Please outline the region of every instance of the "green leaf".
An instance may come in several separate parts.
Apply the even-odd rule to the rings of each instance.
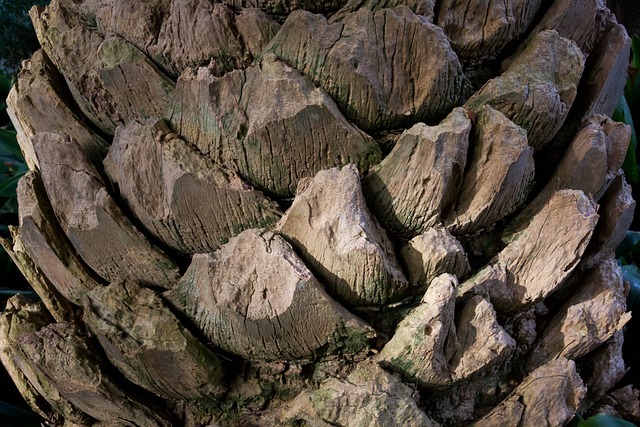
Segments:
[[[632,38],[632,42],[631,46],[632,52],[631,65],[633,68],[640,69],[640,37],[636,35]]]
[[[5,402],[0,401],[0,418],[3,422],[3,425],[15,427],[41,427],[43,421],[42,418],[32,411],[25,410]]]
[[[14,155],[19,159],[24,159],[17,140],[16,132],[4,129],[0,129],[0,150],[5,151]]]
[[[630,253],[640,253],[640,232],[636,231],[627,231],[623,240],[620,244],[616,250],[616,259],[627,255]]]
[[[605,414],[598,414],[588,418],[588,419],[579,423],[577,427],[638,427],[634,424],[614,416]]]
[[[11,198],[16,196],[16,191],[18,182],[25,172],[19,173],[0,182],[0,197],[7,197]]]

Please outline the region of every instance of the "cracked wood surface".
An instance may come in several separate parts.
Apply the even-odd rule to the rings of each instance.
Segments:
[[[293,247],[330,293],[341,301],[354,306],[371,306],[389,303],[406,296],[409,285],[395,256],[394,249],[385,232],[369,212],[361,190],[359,175],[355,165],[348,165],[340,170],[335,168],[318,173],[314,178],[300,181],[297,194],[291,206],[278,224],[277,231],[291,243]]]
[[[187,255],[215,251],[235,235],[248,228],[272,226],[281,217],[280,208],[261,193],[252,189],[235,173],[215,164],[171,131],[162,119],[149,119],[143,123],[135,122],[117,129],[108,155],[104,161],[105,172],[112,183],[116,184],[121,198],[149,233],[176,252]]]

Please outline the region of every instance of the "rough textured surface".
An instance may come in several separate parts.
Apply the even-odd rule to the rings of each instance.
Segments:
[[[292,197],[299,179],[312,176],[322,169],[356,163],[361,171],[380,160],[380,151],[376,143],[344,118],[331,98],[307,79],[270,55],[266,55],[259,64],[248,69],[231,72],[218,79],[203,68],[183,74],[179,81],[169,114],[170,125],[178,134],[216,162],[238,172],[247,182],[270,195],[281,197]]]
[[[415,14],[407,6],[391,9],[382,9],[376,12],[363,8],[344,17],[341,22],[329,23],[323,16],[301,11],[292,13],[267,48],[291,66],[298,69],[330,94],[348,118],[364,130],[379,130],[411,125],[420,121],[432,121],[440,118],[455,105],[462,93],[462,72],[460,64],[441,29]]]
[[[418,290],[424,292],[434,278],[442,274],[447,273],[455,276],[459,279],[471,270],[468,260],[463,247],[445,228],[430,228],[424,233],[413,238],[401,250],[401,255],[407,270],[409,282],[412,286],[416,286]]]
[[[474,297],[456,315],[455,310],[455,286],[457,282],[453,276],[445,274],[434,279],[424,295],[420,305],[401,321],[393,337],[384,347],[377,360],[383,367],[399,372],[425,387],[434,387],[454,384],[503,362],[514,350],[516,343],[497,322],[496,314],[489,302],[481,297]]]
[[[290,423],[303,419],[309,426],[322,425],[332,426],[371,427],[404,426],[413,427],[435,427],[440,426],[417,407],[414,395],[414,391],[394,376],[385,371],[372,361],[366,361],[359,364],[346,379],[332,378],[322,383],[317,390],[303,393],[286,406],[281,418]]]
[[[40,42],[48,56],[64,76],[75,101],[84,114],[105,133],[112,134],[116,126],[134,119],[142,119],[163,114],[167,107],[174,85],[137,47],[117,36],[102,36],[84,23],[81,16],[73,11],[74,3],[61,0],[54,0],[49,6],[33,8],[30,13]]]
[[[126,202],[128,208],[152,235],[178,253],[189,254],[214,251],[244,229],[270,226],[280,218],[280,209],[276,204],[266,199],[260,192],[252,190],[234,173],[215,164],[169,130],[165,122],[158,119],[149,119],[143,123],[135,122],[117,129],[112,145],[104,162],[105,172],[111,182],[116,184],[121,198]]]
[[[572,190],[563,190],[557,192],[533,218],[526,229],[514,236],[507,246],[485,267],[459,287],[459,295],[479,294],[488,295],[498,311],[517,312],[543,299],[557,289],[575,268],[585,250],[597,223],[596,204],[580,191]]]
[[[604,193],[613,180],[618,174],[623,162],[630,139],[630,127],[622,123],[617,123],[602,115],[594,115],[587,120],[575,136],[559,163],[555,172],[549,180],[547,184],[534,199],[511,220],[504,234],[508,235],[516,233],[526,227],[529,221],[545,206],[556,191],[565,189],[580,190],[597,201]]]
[[[580,286],[566,302],[542,332],[542,337],[535,346],[528,360],[528,368],[532,370],[556,358],[561,357],[576,359],[585,355],[610,338],[630,320],[632,314],[626,312],[626,301],[620,268],[614,259],[609,259],[588,272],[581,282]]]
[[[542,0],[508,0],[500,2],[496,2],[481,0],[462,1],[452,0],[445,0],[439,3],[436,22],[444,31],[451,42],[452,47],[461,58],[479,58],[498,53],[510,42],[524,34],[535,18],[541,5]]]
[[[297,9],[302,9],[317,13],[327,13],[339,9],[347,0],[263,0],[222,0],[222,3],[229,4],[236,8],[245,7],[258,8],[265,11],[270,14],[275,15],[286,15]]]
[[[583,379],[588,388],[588,392],[583,403],[583,407],[589,407],[599,400],[620,381],[627,370],[625,364],[622,353],[624,338],[624,330],[619,330],[613,334],[611,338],[601,346],[583,358],[579,363],[581,367],[580,372]]]
[[[351,13],[356,11],[363,7],[375,12],[379,10],[387,8],[391,9],[400,6],[407,6],[416,14],[425,17],[429,22],[433,22],[435,4],[435,0],[348,0],[344,6],[330,18],[331,22],[341,21]]]
[[[612,415],[624,419],[632,421],[635,423],[640,423],[640,391],[634,388],[633,385],[629,384],[610,393],[601,400],[592,410],[596,413],[600,413]]]
[[[41,303],[31,303],[25,296],[17,295],[8,300],[6,307],[0,316],[0,359],[20,392],[32,409],[49,421],[53,421],[62,417],[66,420],[83,424],[89,423],[89,419],[86,415],[75,407],[54,388],[47,377],[38,373],[36,369],[30,364],[28,356],[23,355],[17,343],[19,338],[24,334],[32,334],[53,321]]]
[[[465,173],[464,180],[454,209],[445,221],[449,230],[455,234],[473,233],[491,225],[517,210],[525,202],[534,177],[533,149],[528,145],[525,131],[505,117],[501,112],[486,105],[481,107],[474,128],[474,141],[471,157]]]
[[[98,281],[92,276],[84,263],[76,254],[71,244],[57,222],[53,211],[45,192],[43,184],[39,176],[31,170],[20,180],[17,191],[17,196],[20,222],[19,231],[22,249],[35,264],[39,266],[43,273],[59,293],[66,299],[81,306],[83,299],[87,292],[99,285]]]
[[[411,238],[440,223],[441,215],[454,202],[462,182],[467,153],[471,123],[464,109],[456,108],[438,126],[428,126],[421,123],[414,126],[402,134],[390,154],[378,165],[372,169],[362,182],[363,191],[371,210],[386,230],[392,233]]]
[[[33,55],[30,60],[25,62],[18,76],[17,81],[11,90],[7,99],[7,110],[17,131],[18,139],[27,164],[32,170],[38,167],[30,138],[40,132],[47,132],[64,131],[79,143],[88,157],[95,161],[102,157],[106,152],[108,145],[87,126],[82,115],[72,107],[73,103],[66,92],[64,79],[58,72],[42,50],[38,50]]]
[[[86,159],[78,144],[64,134],[44,133],[36,135],[33,139],[34,148],[41,167],[42,179],[58,221],[82,260],[101,277],[108,281],[116,280],[119,276],[136,278],[147,285],[168,288],[177,281],[177,268],[173,262],[157,248],[151,245],[123,214],[107,191],[97,171]]]
[[[506,399],[492,411],[474,424],[478,427],[509,426],[537,427],[542,425],[557,426],[563,425],[573,418],[586,392],[586,388],[576,371],[574,362],[564,358],[559,358],[539,368],[526,377]]]
[[[118,421],[125,425],[162,427],[171,425],[163,411],[151,409],[135,398],[133,390],[125,390],[112,379],[104,369],[105,363],[98,355],[95,349],[91,348],[84,337],[68,323],[55,323],[47,326],[36,332],[22,335],[18,340],[18,347],[40,375],[45,375],[53,387],[59,391],[60,395],[89,416],[101,421]]]
[[[144,288],[132,281],[114,282],[107,287],[95,289],[90,295],[85,305],[84,318],[85,322],[97,337],[112,364],[118,368],[130,381],[160,396],[175,399],[193,399],[214,400],[225,392],[223,380],[224,374],[221,361],[201,343],[181,324],[153,291]]]
[[[350,305],[363,306],[386,304],[402,298],[407,293],[408,283],[396,259],[394,249],[385,232],[369,212],[362,194],[358,172],[353,164],[340,169],[332,169],[320,172],[314,178],[300,181],[295,200],[276,228],[291,244],[307,265],[324,285],[330,294]]]
[[[373,330],[330,298],[319,283],[282,237],[266,231],[245,230],[213,254],[199,254],[194,256],[191,265],[174,290],[167,292],[166,297],[172,306],[192,321],[211,343],[220,348],[250,360],[296,360],[337,353],[353,353],[363,350],[367,345],[367,339],[373,336]]]
[[[576,96],[578,84],[584,68],[584,56],[580,50],[572,41],[559,36],[555,30],[546,30],[536,35],[522,53],[517,56],[507,70],[499,76],[489,81],[466,102],[465,107],[477,113],[485,103],[502,112],[508,118],[527,131],[528,142],[534,149],[538,150],[554,137],[562,125]]]
[[[617,248],[623,240],[627,231],[631,224],[633,219],[636,203],[633,199],[632,190],[631,186],[625,181],[624,175],[618,175],[614,180],[607,191],[599,202],[600,206],[598,211],[600,218],[591,240],[587,249],[587,254],[581,263],[587,268],[593,267],[598,263],[603,260],[613,257]]]

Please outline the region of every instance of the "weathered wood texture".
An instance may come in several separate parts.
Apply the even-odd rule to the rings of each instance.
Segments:
[[[433,279],[442,274],[447,273],[460,278],[466,275],[471,269],[464,248],[445,228],[432,228],[410,240],[401,250],[401,256],[406,268],[410,285],[416,286],[416,291],[425,291]]]
[[[122,277],[131,277],[151,286],[169,287],[177,281],[178,271],[175,263],[145,238],[124,215],[107,191],[101,178],[96,169],[86,159],[79,145],[65,134],[43,133],[36,135],[33,139],[34,148],[39,161],[44,185],[59,223],[79,255],[88,266],[105,280],[110,281]]]
[[[216,250],[229,239],[245,229],[270,226],[278,220],[281,214],[278,206],[244,183],[237,174],[214,163],[172,132],[164,121],[159,119],[149,119],[143,123],[133,122],[126,126],[117,128],[109,153],[104,162],[105,172],[111,182],[117,185],[119,196],[125,201],[127,206],[149,233],[176,252],[189,255]]]
[[[176,399],[213,401],[224,393],[224,369],[220,360],[191,334],[174,316],[155,293],[131,281],[112,282],[108,287],[98,288],[90,293],[84,307],[84,319],[87,325],[96,335],[110,361],[132,382],[162,397]]]
[[[526,130],[529,144],[537,151],[553,138],[563,124],[576,96],[578,84],[584,68],[585,58],[581,51],[572,41],[558,35],[555,30],[546,30],[537,34],[503,74],[490,80],[465,103],[465,108],[477,112],[483,105],[487,104],[505,114],[505,116]]]
[[[74,327],[66,323],[54,323],[46,326],[35,332],[21,335],[18,339],[17,344],[28,363],[32,365],[37,374],[46,378],[62,397],[87,414],[100,421],[118,421],[125,425],[162,427],[171,425],[167,415],[161,410],[151,409],[136,398],[134,390],[124,388],[112,379],[107,370],[107,366],[98,353]]]
[[[433,23],[434,16],[435,0],[348,0],[344,6],[337,12],[331,16],[330,21],[334,22],[343,20],[347,15],[360,9],[365,8],[375,12],[379,10],[387,8],[390,9],[400,6],[407,6],[416,14],[425,17],[428,21]]]
[[[455,200],[463,179],[463,173],[466,162],[471,122],[465,110],[457,107],[438,126],[428,126],[421,123],[413,126],[402,134],[390,154],[363,179],[362,186],[370,208],[384,227],[390,232],[400,236],[411,238],[440,223],[442,214]]]
[[[41,269],[43,274],[63,297],[77,305],[81,305],[87,292],[100,285],[99,281],[76,253],[72,245],[60,227],[48,199],[42,182],[38,174],[30,170],[19,182],[17,192],[19,211],[20,225],[18,230],[20,238],[22,249],[37,266]]]
[[[556,290],[576,267],[586,248],[597,222],[596,204],[580,191],[572,190],[563,190],[555,193],[549,201],[533,218],[526,229],[514,236],[510,242],[489,264],[460,286],[458,293],[463,296],[478,294],[488,295],[498,311],[518,312],[545,298]]]
[[[311,392],[305,392],[296,397],[282,412],[282,419],[290,423],[297,420],[304,420],[308,425],[321,426],[347,425],[355,427],[385,426],[434,427],[440,426],[418,408],[413,391],[396,377],[385,371],[372,361],[368,361],[359,364],[346,379],[332,378],[322,383],[318,389]]]
[[[84,23],[79,15],[72,10],[76,5],[72,2],[55,1],[45,10],[41,8],[33,8],[30,13],[40,42],[47,55],[64,76],[74,100],[85,115],[105,133],[112,134],[117,125],[126,123],[133,119],[143,119],[149,117],[162,115],[165,111],[175,84],[167,77],[136,47],[122,38],[114,35],[103,36]]]
[[[7,110],[17,131],[19,143],[27,164],[31,170],[39,167],[31,142],[31,137],[40,132],[57,132],[64,131],[79,143],[88,157],[94,161],[98,161],[106,152],[108,144],[87,126],[87,120],[73,107],[70,101],[70,94],[66,92],[66,85],[63,77],[58,72],[42,50],[37,50],[29,61],[24,64],[20,72],[16,83],[11,90],[7,99]]]
[[[300,181],[294,202],[276,228],[289,242],[330,293],[348,304],[358,306],[368,306],[384,304],[398,300],[407,295],[408,283],[396,258],[393,247],[385,232],[369,212],[361,190],[358,172],[354,165],[348,165],[341,170],[333,169],[321,172],[312,179]]]
[[[194,255],[191,265],[176,287],[165,294],[171,305],[193,322],[212,344],[231,353],[253,360],[296,360],[325,355],[360,352],[367,346],[367,339],[374,335],[373,330],[329,297],[321,285],[281,236],[273,233],[259,230],[245,230],[215,253]]]
[[[482,0],[473,0],[461,2],[454,0],[445,0],[439,3],[436,22],[445,32],[451,43],[452,47],[461,58],[479,58],[489,56],[500,52],[506,45],[524,34],[532,23],[541,6],[542,0],[507,0],[496,4]]]
[[[454,208],[445,221],[449,230],[456,234],[473,233],[491,225],[517,210],[525,202],[534,178],[533,148],[528,145],[526,132],[505,117],[501,112],[486,105],[480,109],[474,128],[472,154],[468,163],[461,189]]]
[[[440,118],[455,105],[462,94],[463,78],[460,64],[441,29],[415,14],[407,6],[391,9],[381,9],[376,12],[363,8],[344,17],[341,22],[330,23],[322,16],[300,11],[292,13],[266,49],[274,53],[285,62],[295,68],[329,93],[347,117],[364,130],[380,130],[405,126],[421,121],[432,121]]]
[[[464,380],[503,362],[515,349],[516,343],[498,323],[495,311],[488,301],[479,296],[473,297],[457,314],[455,310],[457,282],[453,276],[445,274],[434,279],[422,298],[421,305],[405,317],[400,323],[393,337],[385,346],[379,356],[378,361],[382,366],[399,372],[427,388],[450,385]]]
[[[357,164],[360,170],[364,170],[381,159],[380,149],[373,140],[346,120],[330,97],[304,77],[271,55],[266,55],[259,63],[245,70],[237,70],[217,79],[205,67],[184,73],[179,80],[168,117],[170,125],[178,134],[216,162],[238,172],[250,184],[274,197],[293,197],[299,179],[312,176],[320,170],[350,163]]]
[[[499,405],[489,414],[477,421],[474,425],[480,427],[515,425],[529,427],[544,425],[563,425],[572,419],[578,408],[581,400],[586,392],[586,388],[576,371],[574,361],[563,358],[558,358],[534,371]]]

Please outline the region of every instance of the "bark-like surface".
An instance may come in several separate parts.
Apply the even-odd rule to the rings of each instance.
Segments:
[[[471,122],[465,110],[457,107],[438,126],[428,126],[421,123],[414,126],[402,134],[390,154],[363,179],[362,186],[370,208],[387,231],[395,234],[411,238],[440,223],[442,214],[454,202],[463,179],[463,173],[466,162]]]
[[[595,413],[599,413],[612,415],[620,418],[629,420],[635,423],[640,423],[640,391],[630,384],[607,394],[593,409]]]
[[[604,344],[583,358],[579,363],[581,367],[580,372],[585,384],[588,388],[588,392],[583,403],[583,407],[589,407],[599,400],[620,381],[627,370],[625,364],[622,352],[624,340],[624,335],[623,330],[619,330]]]
[[[534,178],[533,148],[528,145],[526,132],[508,119],[499,111],[485,105],[480,110],[475,125],[473,150],[454,209],[445,221],[449,230],[455,234],[472,233],[491,225],[517,210],[525,202]]]
[[[281,197],[293,197],[299,179],[312,176],[322,169],[353,163],[363,170],[378,162],[381,156],[379,148],[373,140],[346,120],[330,97],[304,77],[271,55],[266,55],[260,63],[244,71],[238,70],[216,79],[205,67],[181,75],[169,113],[169,124],[178,134],[216,162],[238,172],[250,184],[270,195]]]
[[[508,0],[496,3],[479,0],[475,0],[460,2],[456,0],[444,0],[439,5],[436,19],[437,23],[445,32],[458,56],[465,59],[485,57],[498,53],[510,42],[524,34],[535,18],[541,5],[542,0]]]
[[[61,417],[65,420],[84,424],[91,421],[84,413],[74,406],[53,387],[49,378],[41,373],[30,363],[28,355],[23,355],[18,344],[18,340],[22,335],[36,332],[53,321],[41,303],[32,303],[27,298],[20,295],[16,295],[8,300],[7,305],[0,317],[0,358],[12,379],[30,407],[46,419],[56,420]]]
[[[434,278],[445,273],[461,278],[471,270],[464,248],[445,228],[432,228],[410,240],[401,250],[401,255],[407,270],[409,282],[412,286],[417,286],[416,291],[424,292]]]
[[[84,336],[67,323],[54,323],[46,326],[36,332],[20,335],[17,344],[28,363],[32,365],[38,374],[45,376],[53,388],[59,391],[61,396],[83,412],[100,421],[118,421],[123,424],[144,427],[171,427],[168,415],[160,410],[153,410],[137,399],[133,390],[127,390],[116,383],[105,369],[105,361],[101,359],[97,351],[89,345]]]
[[[302,419],[310,426],[325,426],[376,427],[397,426],[420,427],[435,427],[440,426],[417,407],[415,392],[396,377],[380,368],[377,364],[369,360],[359,364],[346,379],[332,378],[326,381],[316,390],[305,392],[295,398],[282,412],[281,419],[290,423]]]
[[[622,123],[617,123],[602,115],[594,115],[587,120],[577,134],[560,161],[555,172],[541,192],[510,222],[505,232],[508,236],[522,230],[535,215],[548,203],[550,198],[559,190],[567,189],[580,190],[591,197],[596,201],[600,199],[618,173],[622,165],[630,139],[630,127]]]
[[[556,358],[560,357],[575,359],[582,357],[609,339],[631,319],[631,313],[626,313],[626,301],[620,268],[614,260],[610,259],[589,271],[581,282],[580,286],[566,302],[542,332],[542,337],[535,346],[528,360],[528,369],[532,370]]]
[[[463,89],[463,76],[460,64],[441,29],[404,7],[375,11],[363,8],[344,17],[340,22],[330,23],[322,16],[300,11],[292,13],[267,48],[288,64],[300,71],[329,93],[349,119],[365,130],[380,130],[410,125],[422,121],[432,121],[440,118],[457,103]]]
[[[136,217],[152,235],[176,252],[189,255],[217,250],[232,237],[245,229],[270,226],[278,220],[281,214],[278,206],[244,183],[238,175],[214,163],[168,129],[165,121],[158,119],[149,119],[143,123],[133,122],[116,130],[114,141],[104,162],[105,172],[111,182],[117,184],[119,194]]]
[[[115,280],[121,277],[131,277],[151,286],[170,287],[177,281],[178,271],[175,263],[145,238],[124,215],[107,191],[99,174],[86,158],[79,145],[65,134],[43,133],[34,137],[33,142],[36,155],[40,164],[43,182],[58,221],[80,257],[90,268],[107,281]]]
[[[527,131],[528,143],[537,151],[554,137],[562,125],[576,96],[578,84],[584,68],[584,56],[578,47],[572,41],[558,35],[554,29],[541,32],[534,37],[524,51],[517,56],[507,70],[499,76],[490,80],[466,102],[465,107],[477,113],[485,103],[502,112],[508,118]]]
[[[132,382],[162,397],[177,399],[214,400],[225,392],[223,363],[191,334],[175,317],[154,292],[131,281],[114,282],[107,287],[96,289],[90,293],[84,308],[84,319],[89,328],[95,333],[111,363],[115,366]]]
[[[416,14],[425,17],[429,22],[433,22],[434,16],[435,0],[348,0],[344,6],[329,19],[333,22],[340,21],[353,12],[355,12],[361,8],[365,8],[375,12],[379,10],[387,8],[391,9],[400,6],[407,6]]]
[[[533,371],[499,406],[478,421],[474,425],[478,427],[502,426],[515,426],[534,427],[544,425],[550,425],[557,426],[566,424],[573,418],[586,392],[586,388],[576,371],[574,361],[563,358],[559,358]]]
[[[69,95],[65,90],[64,78],[60,75],[46,55],[42,50],[38,50],[24,65],[19,74],[16,83],[11,90],[7,99],[7,110],[17,131],[18,140],[28,166],[33,170],[39,166],[31,142],[31,137],[40,132],[51,132],[64,131],[79,143],[88,157],[95,161],[99,160],[106,152],[108,144],[93,132],[87,125],[82,115],[69,103]]]
[[[162,115],[165,111],[175,84],[158,70],[156,66],[136,47],[122,38],[113,35],[103,36],[84,23],[82,17],[74,11],[75,4],[65,4],[64,0],[55,0],[45,9],[41,7],[33,8],[30,13],[40,42],[47,55],[64,76],[75,101],[84,114],[105,133],[112,134],[117,125],[126,123],[133,119],[141,119]]]
[[[343,6],[346,0],[258,0],[222,0],[222,3],[229,4],[236,8],[247,7],[254,8],[258,8],[276,16],[280,16],[288,14],[295,10],[300,9],[308,10],[315,13],[327,13],[338,9]]]
[[[321,285],[282,237],[270,232],[258,230],[246,230],[235,237],[214,254],[195,254],[191,265],[176,287],[165,294],[171,305],[190,319],[214,346],[250,360],[297,360],[326,355],[358,352],[366,348],[368,339],[374,334],[370,327],[347,311],[328,296]]]
[[[501,363],[512,353],[516,346],[515,342],[498,323],[495,311],[488,301],[478,296],[474,297],[459,312],[455,314],[456,288],[457,282],[453,276],[445,274],[434,279],[424,295],[420,305],[401,321],[393,337],[385,346],[379,356],[378,361],[383,367],[396,371],[426,387],[434,387],[454,384]]]
[[[460,286],[458,293],[463,296],[475,294],[488,295],[498,311],[517,312],[545,298],[556,290],[576,267],[586,248],[597,222],[596,204],[580,191],[572,190],[563,190],[556,193],[549,201],[533,218],[526,229],[514,236],[510,242],[489,264]]]
[[[407,292],[409,285],[396,259],[394,249],[385,232],[370,214],[360,187],[359,173],[353,164],[340,169],[332,169],[320,172],[314,178],[300,181],[294,202],[276,228],[292,245],[297,252],[324,285],[329,293],[350,305],[359,306],[381,305],[401,299]]]
[[[58,224],[46,194],[42,181],[35,171],[29,171],[19,182],[17,192],[19,211],[20,225],[18,230],[21,242],[21,250],[26,253],[33,262],[40,267],[43,273],[59,293],[66,299],[80,306],[86,293],[100,284],[76,253],[73,247]]]

